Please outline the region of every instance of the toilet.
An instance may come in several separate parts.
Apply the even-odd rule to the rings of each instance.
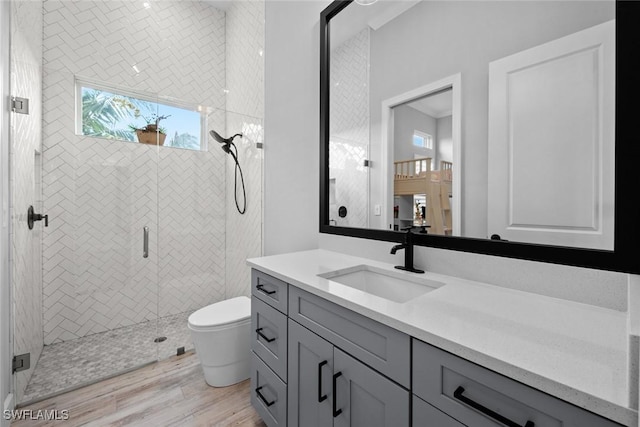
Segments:
[[[221,387],[231,385],[242,381],[250,377],[250,344],[251,300],[245,296],[241,296],[212,304],[198,310],[189,316],[188,325],[198,358],[201,364],[207,384],[214,387]]]

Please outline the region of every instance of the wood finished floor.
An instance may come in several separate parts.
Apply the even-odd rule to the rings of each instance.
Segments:
[[[20,409],[32,410],[35,417],[37,410],[69,410],[69,419],[65,421],[23,420],[13,422],[11,426],[18,427],[54,425],[75,426],[147,426],[151,427],[170,426],[243,426],[266,427],[250,404],[250,389],[249,380],[232,386],[221,388],[209,387],[205,382],[197,356],[192,352],[188,352],[184,355],[177,356],[107,380],[36,403]]]

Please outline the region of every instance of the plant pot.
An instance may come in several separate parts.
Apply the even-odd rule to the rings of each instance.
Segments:
[[[136,133],[138,140],[141,143],[153,145],[163,145],[166,138],[166,134],[154,131],[146,131],[138,129]]]

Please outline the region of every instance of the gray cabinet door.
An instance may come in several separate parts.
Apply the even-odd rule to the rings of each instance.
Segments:
[[[413,406],[412,427],[465,427],[465,426],[422,400],[418,397],[414,395],[413,398]]]
[[[332,398],[333,345],[309,330],[289,319],[288,390],[288,427],[324,427],[333,425],[331,408]]]
[[[334,427],[409,427],[410,399],[409,392],[390,380],[345,353],[338,348],[334,348],[334,374],[336,387],[334,391],[336,400],[336,411],[334,421]]]

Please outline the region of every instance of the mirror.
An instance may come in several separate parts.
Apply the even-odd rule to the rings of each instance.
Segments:
[[[611,1],[404,1],[381,0],[366,6],[353,2],[333,2],[321,15],[321,232],[396,241],[400,239],[393,231],[422,226],[429,232],[420,244],[527,258],[543,258],[552,262],[586,263],[550,258],[552,252],[579,259],[579,253],[568,248],[579,248],[619,256],[624,243],[619,227],[630,219],[619,210],[628,203],[620,198],[621,151],[631,149],[619,141],[623,130],[615,111],[623,102],[615,87],[623,73],[620,34],[631,33],[619,11],[624,8],[637,17],[637,9]],[[346,207],[347,216],[338,216],[339,207]],[[541,254],[548,245],[554,247],[547,256]]]

